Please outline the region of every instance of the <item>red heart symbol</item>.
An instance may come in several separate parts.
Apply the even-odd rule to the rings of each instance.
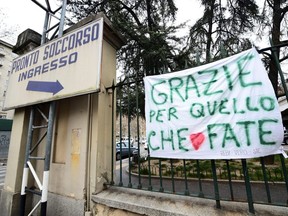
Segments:
[[[195,150],[198,150],[201,146],[205,139],[205,137],[203,133],[199,132],[199,133],[190,134],[190,140]]]

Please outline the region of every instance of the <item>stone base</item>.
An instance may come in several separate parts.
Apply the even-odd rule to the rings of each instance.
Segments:
[[[85,214],[85,200],[78,200],[73,198],[60,195],[51,193],[48,194],[47,209],[47,215],[60,216],[68,216],[66,215],[73,216],[80,216]]]
[[[2,189],[0,196],[0,202],[1,216],[6,216],[19,215],[20,194],[21,193],[13,193]]]
[[[72,198],[51,193],[48,194],[47,209],[47,215],[60,216],[80,216],[85,214],[85,200],[77,200]],[[0,202],[0,210],[1,208],[0,215],[3,216],[12,216],[19,215],[20,193],[15,194],[10,192],[3,189],[1,193]],[[32,197],[28,196],[26,200],[26,216],[41,198],[34,194],[33,201],[33,206],[29,205],[31,202]],[[41,206],[39,206],[35,212],[35,215],[40,215]]]
[[[248,212],[248,203],[243,203],[228,201],[221,201],[221,209],[216,208],[216,202],[215,200],[170,194],[132,189],[116,187],[112,187],[91,197],[94,203],[93,208],[93,215],[106,216],[106,215],[117,216],[125,215],[128,216],[144,215],[155,216],[189,216],[193,215],[210,216],[214,215],[229,216],[242,216],[253,215]],[[287,207],[254,204],[255,212],[255,216],[283,216],[287,215]]]

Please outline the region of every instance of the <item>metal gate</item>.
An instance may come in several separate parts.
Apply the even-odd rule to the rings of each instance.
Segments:
[[[128,76],[125,80],[116,85],[113,84],[110,88],[113,92],[113,99],[117,91],[116,102],[111,104],[117,104],[112,110],[112,116],[117,110],[117,116],[116,131],[112,130],[112,136],[116,137],[116,149],[112,151],[112,155],[116,162],[116,175],[113,175],[111,184],[122,187],[176,194],[187,196],[192,196],[216,200],[216,208],[221,208],[221,200],[232,201],[247,202],[249,213],[255,213],[254,207],[254,203],[285,206],[288,206],[288,182],[287,169],[288,163],[282,155],[275,155],[275,162],[274,166],[267,165],[264,157],[252,159],[230,160],[191,160],[161,159],[150,157],[149,149],[146,150],[145,143],[141,142],[144,116],[143,112],[144,94],[143,79],[137,79],[133,81]],[[282,71],[278,59],[275,54],[275,50],[288,45],[288,43],[282,44],[259,50],[259,53],[270,51],[278,65],[278,69],[286,96],[288,100],[287,89]],[[117,153],[121,154],[116,159]],[[111,146],[115,145],[114,140]]]

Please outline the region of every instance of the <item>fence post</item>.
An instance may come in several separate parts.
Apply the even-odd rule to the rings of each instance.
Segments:
[[[213,177],[214,189],[215,193],[216,207],[216,208],[220,209],[221,208],[220,201],[219,190],[218,186],[217,177],[216,169],[215,160],[211,160],[211,165]]]
[[[243,171],[245,182],[246,191],[247,195],[247,199],[249,208],[249,212],[253,214],[255,214],[255,212],[253,204],[253,200],[251,187],[250,183],[249,174],[248,172],[246,159],[241,159]]]

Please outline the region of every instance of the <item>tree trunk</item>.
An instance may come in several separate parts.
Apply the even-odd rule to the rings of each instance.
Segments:
[[[207,36],[206,53],[206,61],[207,63],[210,62],[211,58],[210,52],[211,53],[212,36],[212,32],[214,13],[215,4],[215,0],[212,0],[210,3],[209,8],[210,6],[210,11],[208,21],[208,27]]]
[[[151,0],[146,0],[147,14],[148,25],[149,31],[152,31],[153,29],[153,21],[151,17]]]
[[[273,2],[274,4],[272,9],[273,11],[273,18],[272,23],[273,21],[272,31],[272,35],[271,42],[272,40],[272,45],[276,45],[280,43],[280,37],[281,29],[280,31],[281,19],[281,5],[280,0],[274,0]],[[278,71],[276,63],[274,58],[272,57],[270,61],[269,68],[269,73],[268,75],[273,87],[275,95],[278,99]],[[264,158],[264,163],[267,164],[274,164],[274,155],[271,155]],[[278,48],[275,52],[275,53],[278,59],[279,59],[279,50]]]
[[[281,16],[281,9],[280,4],[281,6],[280,0],[273,0],[274,4],[272,9],[273,11],[273,18],[272,23],[273,21],[272,32],[272,36],[271,41],[272,39],[272,45],[276,45],[280,43],[280,36],[281,30],[280,32]],[[269,73],[268,75],[273,87],[276,96],[277,98],[278,80],[278,71],[276,63],[274,59],[272,58],[271,57],[269,68]],[[279,58],[279,49],[277,49],[276,54],[277,58]]]

